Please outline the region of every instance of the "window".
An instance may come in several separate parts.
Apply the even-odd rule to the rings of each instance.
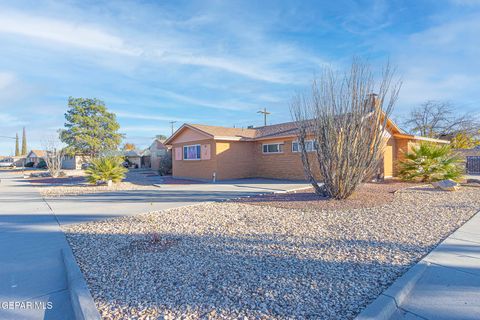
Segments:
[[[283,151],[283,143],[277,143],[273,144],[263,144],[263,153],[282,153]]]
[[[197,145],[192,145],[184,146],[183,149],[184,156],[184,160],[200,160],[201,158],[201,148],[199,144]]]
[[[305,140],[305,147],[307,152],[313,152],[317,148],[316,143],[314,140]],[[292,144],[292,152],[299,152],[301,151],[299,142],[297,141],[293,141]]]

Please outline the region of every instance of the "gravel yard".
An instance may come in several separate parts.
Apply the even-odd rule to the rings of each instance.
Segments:
[[[65,227],[65,232],[88,283],[100,312],[105,319],[204,318],[217,319],[246,318],[251,319],[290,318],[351,319],[399,276],[443,239],[472,216],[480,207],[480,188],[463,187],[459,192],[445,192],[419,186],[397,192],[389,203],[372,207],[311,210],[252,205],[247,203],[229,202],[204,204],[131,217]]]
[[[395,192],[398,190],[417,185],[419,183],[409,182],[403,182],[396,180],[385,180],[384,182],[376,183],[366,183],[360,186],[353,195],[347,199],[340,201],[320,197],[316,195],[313,188],[296,192],[269,194],[259,196],[234,199],[231,201],[242,203],[247,203],[253,205],[278,207],[279,208],[300,209],[323,210],[333,210],[363,208],[369,208],[386,204],[393,201]]]

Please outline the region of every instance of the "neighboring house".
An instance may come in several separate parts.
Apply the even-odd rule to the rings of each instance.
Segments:
[[[480,146],[470,149],[459,149],[455,150],[458,155],[463,159],[465,163],[466,173],[473,174],[480,174]]]
[[[160,166],[160,162],[162,158],[163,157],[167,156],[169,147],[164,144],[165,140],[155,139],[148,149],[149,150],[150,158],[150,165],[151,169],[155,170],[159,170]]]
[[[173,146],[173,176],[178,177],[208,180],[221,180],[254,177],[301,180],[305,179],[297,138],[297,128],[294,122],[245,129],[193,124],[184,124],[170,137],[166,140],[164,144]],[[405,134],[393,121],[388,120],[386,134],[387,143],[383,153],[383,161],[380,175],[386,178],[397,175],[396,162],[403,158],[403,152],[409,152],[413,146],[422,141],[429,141],[441,143],[450,143],[447,141],[427,138]],[[312,139],[306,146],[314,152],[314,143]],[[319,179],[319,172],[313,172]]]
[[[62,169],[78,170],[82,168],[82,165],[87,163],[89,162],[91,158],[90,156],[80,155],[74,155],[72,156],[68,155],[64,155],[62,159]]]
[[[128,150],[130,151],[125,151],[123,155],[126,158],[124,159],[130,163],[130,167],[135,168],[141,168],[142,164],[142,154],[140,151],[136,150]]]
[[[25,162],[26,164],[32,162],[33,162],[33,165],[36,166],[44,159],[46,155],[46,151],[42,150],[32,150],[27,154]]]

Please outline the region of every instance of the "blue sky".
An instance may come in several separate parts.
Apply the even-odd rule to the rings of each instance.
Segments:
[[[41,141],[63,126],[68,97],[94,97],[104,100],[111,111],[115,111],[127,140],[145,148],[156,134],[170,134],[170,121],[201,123],[229,126],[261,125],[263,119],[256,112],[265,106],[271,112],[270,123],[290,121],[289,103],[294,92],[306,89],[314,74],[327,64],[341,70],[350,63],[352,56],[358,56],[378,65],[390,58],[404,81],[394,116],[400,119],[411,108],[429,99],[452,101],[460,112],[477,112],[480,108],[480,0],[440,1],[244,1],[29,1],[0,1],[0,135],[13,136],[26,125],[30,148],[41,148]],[[0,138],[0,154],[10,154],[14,147],[13,141]]]

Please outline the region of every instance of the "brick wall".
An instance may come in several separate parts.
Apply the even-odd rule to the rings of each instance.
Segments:
[[[282,179],[301,180],[305,180],[305,176],[301,159],[301,154],[298,152],[292,152],[292,142],[296,139],[290,138],[292,139],[286,139],[266,141],[260,141],[255,143],[255,152],[256,168],[255,175],[259,177]],[[283,153],[269,153],[271,154],[263,153],[262,144],[276,143],[280,143],[284,142]],[[310,156],[310,161],[316,177],[320,177],[318,166],[315,154],[313,152]]]
[[[178,177],[188,177],[198,179],[212,180],[213,176],[213,172],[217,171],[217,160],[215,150],[215,141],[212,139],[205,140],[201,140],[182,143],[173,144],[172,153],[172,164],[173,176]],[[175,148],[182,148],[182,157],[183,155],[183,146],[188,145],[193,145],[198,144],[202,145],[206,144],[210,144],[211,152],[211,156],[210,160],[190,160],[176,159],[176,155]]]
[[[254,150],[255,144],[254,142],[243,142],[217,141],[216,146],[217,172],[217,179],[221,180],[254,177],[256,167]]]

